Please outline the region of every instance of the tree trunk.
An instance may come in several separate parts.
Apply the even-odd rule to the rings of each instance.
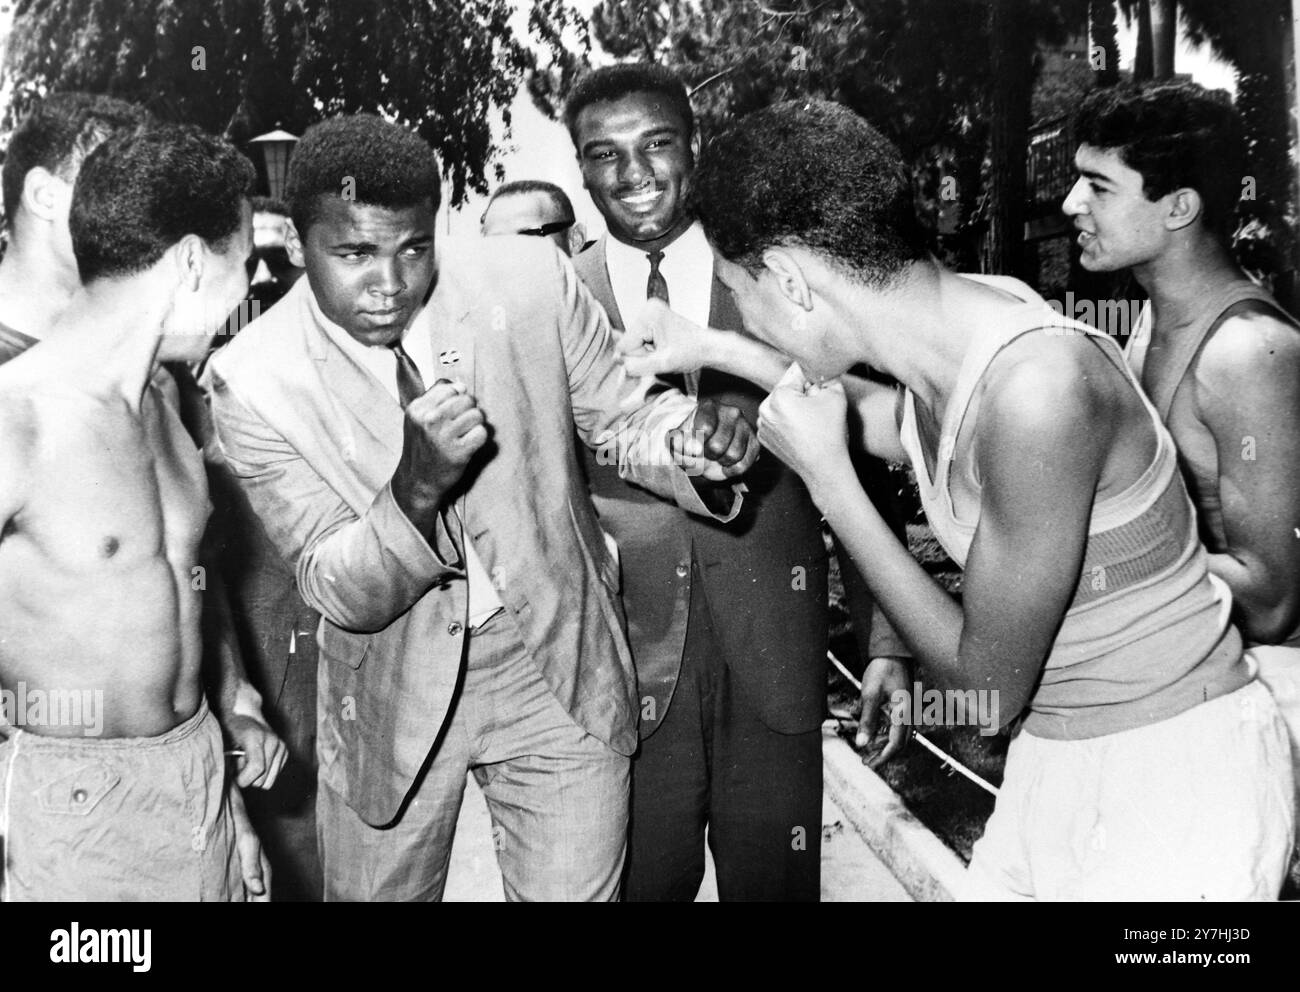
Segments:
[[[990,118],[991,146],[990,155],[989,220],[984,265],[985,272],[1023,276],[1023,245],[1026,197],[1026,168],[1035,50],[1027,0],[992,0],[990,7],[990,51],[993,85]]]
[[[1114,0],[1091,0],[1089,13],[1091,44],[1091,61],[1097,84],[1102,87],[1115,85],[1118,81],[1119,58],[1117,38],[1116,13]]]
[[[1133,72],[1133,79],[1139,82],[1153,79],[1153,55],[1152,20],[1149,0],[1139,0],[1136,15],[1138,31],[1136,51]]]
[[[1175,44],[1177,32],[1177,0],[1149,0],[1151,32],[1152,78],[1159,80],[1172,79],[1174,74]]]

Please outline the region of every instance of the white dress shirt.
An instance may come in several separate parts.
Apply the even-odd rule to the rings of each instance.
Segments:
[[[331,339],[355,359],[377,380],[396,402],[400,402],[397,380],[397,359],[392,349],[386,346],[367,346],[356,340],[343,329],[325,317],[312,296],[311,304],[317,318]],[[470,629],[477,628],[502,609],[502,602],[471,542],[461,529],[468,586],[468,614]],[[448,378],[432,371],[437,368],[430,337],[425,324],[418,317],[409,323],[402,340],[402,346],[414,363],[427,387],[438,378]]]
[[[668,288],[669,304],[672,310],[701,327],[708,327],[711,307],[713,275],[713,255],[700,223],[696,221],[674,241],[666,247],[659,268]],[[624,244],[611,235],[606,239],[606,263],[614,298],[626,327],[647,299],[647,284],[651,269],[648,253],[641,249]]]

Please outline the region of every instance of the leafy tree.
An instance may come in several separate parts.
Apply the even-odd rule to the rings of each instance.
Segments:
[[[1246,136],[1249,174],[1242,177],[1244,231],[1237,244],[1237,253],[1244,266],[1274,281],[1274,288],[1293,312],[1300,302],[1296,284],[1297,214],[1294,164],[1291,159],[1294,129],[1288,84],[1294,52],[1290,51],[1291,12],[1289,0],[1235,0],[1231,5],[1208,0],[1179,0],[1179,6],[1191,40],[1209,45],[1214,52],[1237,68],[1237,107],[1242,117]]]
[[[438,151],[456,203],[462,202],[468,188],[486,191],[488,167],[500,150],[493,139],[490,121],[498,113],[510,124],[510,105],[527,71],[573,59],[564,47],[564,32],[577,32],[580,53],[586,47],[585,27],[564,0],[532,0],[528,28],[543,50],[540,57],[512,32],[510,0],[67,0],[18,0],[5,65],[5,82],[13,94],[3,125],[8,129],[42,93],[73,88],[108,93],[144,103],[163,118],[194,123],[240,142],[278,126],[298,133],[315,120],[340,112],[377,112],[418,131]]]

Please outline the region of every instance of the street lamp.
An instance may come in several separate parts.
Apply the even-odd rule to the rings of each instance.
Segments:
[[[290,133],[278,129],[251,139],[250,143],[258,146],[261,150],[266,171],[269,196],[275,199],[282,199],[287,179],[288,163],[291,151],[298,138]]]

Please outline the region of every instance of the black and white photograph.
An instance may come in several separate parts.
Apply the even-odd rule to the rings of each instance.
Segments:
[[[0,902],[65,904],[32,954],[44,962],[150,971],[150,931],[97,924],[122,903],[1013,903],[1110,904],[1093,950],[1116,973],[1172,965],[1230,973],[1265,959],[1235,909],[1189,914],[1176,904],[1300,901],[1300,91],[1300,0],[8,0],[0,5]],[[945,910],[943,927],[995,926],[988,908]]]

